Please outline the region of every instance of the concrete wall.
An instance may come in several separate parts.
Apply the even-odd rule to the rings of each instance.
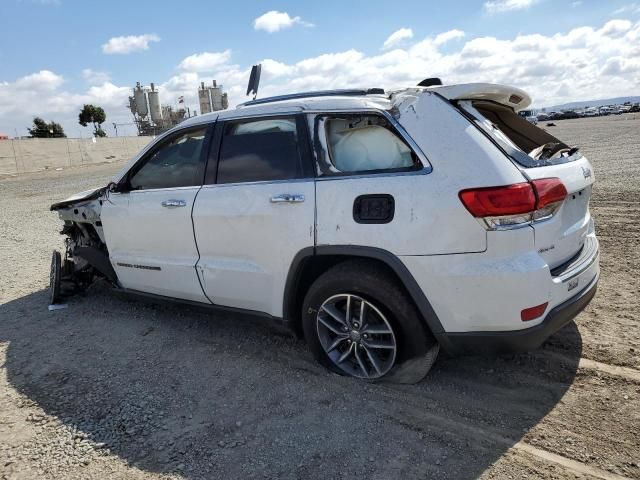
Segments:
[[[83,139],[71,138],[0,140],[0,174],[12,174],[39,171],[49,168],[68,167],[90,164],[128,160],[141,150],[153,137],[111,137],[109,138]]]

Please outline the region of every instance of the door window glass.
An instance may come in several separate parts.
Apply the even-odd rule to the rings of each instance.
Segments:
[[[170,139],[153,151],[139,170],[130,177],[129,183],[132,190],[139,190],[169,188],[202,185],[205,168],[205,158],[202,154],[202,148],[204,143],[207,127],[183,133]]]
[[[224,128],[219,157],[217,183],[230,183],[264,181],[295,179],[304,177],[301,152],[299,147],[297,123],[295,118],[276,118],[235,122],[227,122]]]

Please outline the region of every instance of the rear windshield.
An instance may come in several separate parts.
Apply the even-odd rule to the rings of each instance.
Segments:
[[[474,101],[472,102],[461,102],[461,106],[467,114],[471,116],[475,124],[491,136],[494,141],[512,158],[521,165],[528,168],[569,162],[581,158],[577,148],[569,146],[543,129],[534,125],[507,106],[488,101]]]

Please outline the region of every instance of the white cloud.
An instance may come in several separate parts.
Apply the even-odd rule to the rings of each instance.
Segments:
[[[254,30],[263,30],[269,33],[273,33],[293,26],[297,24],[308,27],[312,27],[315,26],[311,23],[303,21],[299,16],[292,17],[286,12],[281,12],[274,10],[267,12],[254,20]]]
[[[63,77],[56,74],[48,70],[41,70],[41,71],[19,78],[15,83],[16,89],[25,90],[31,89],[35,92],[46,92],[55,90],[62,85],[64,81]]]
[[[102,49],[105,54],[127,54],[138,51],[149,50],[149,42],[156,42],[160,41],[160,37],[154,34],[145,34],[141,35],[121,36],[112,38],[102,45]]]
[[[191,55],[187,57],[179,64],[179,68],[186,71],[195,72],[207,72],[215,69],[228,62],[231,57],[231,50],[228,49],[222,52],[204,52]]]
[[[508,11],[519,10],[528,8],[540,0],[490,0],[485,2],[483,6],[486,11],[491,14],[495,13],[499,13]]]
[[[630,4],[624,5],[613,12],[613,15],[631,14],[640,14],[640,3],[635,2]]]
[[[462,38],[466,35],[463,31],[457,29],[453,29],[442,33],[437,35],[434,41],[435,45],[442,45],[452,40]]]
[[[411,40],[409,45],[371,54],[351,48],[288,62],[274,56],[262,60],[263,70],[259,97],[320,89],[368,87],[399,88],[414,85],[426,77],[440,77],[445,84],[472,82],[494,82],[520,87],[532,95],[535,106],[553,105],[572,101],[631,95],[640,90],[640,21],[615,19],[597,26],[584,26],[551,35],[532,34],[498,38],[493,36],[462,38],[462,31],[435,32],[429,37]],[[20,128],[20,134],[24,134],[34,115],[61,122],[72,136],[78,136],[77,114],[83,103],[95,103],[105,108],[109,122],[132,122],[126,106],[133,85],[120,85],[112,81],[89,83],[89,87],[78,91],[67,88],[62,76],[46,69],[9,81],[0,82],[0,131],[12,134],[14,126]],[[190,56],[194,61],[179,63],[177,72],[169,78],[144,78],[145,82],[155,81],[160,89],[161,103],[175,106],[179,96],[185,96],[186,106],[199,111],[197,89],[201,80],[210,85],[212,78],[224,85],[232,106],[247,100],[245,93],[251,65],[234,65],[224,51],[213,57],[204,57],[199,53]]]
[[[388,49],[402,43],[406,40],[413,38],[413,33],[412,29],[408,28],[400,28],[400,29],[392,33],[385,41],[383,45],[383,49]]]
[[[82,69],[82,76],[89,84],[93,85],[97,85],[105,83],[110,81],[110,75],[106,72],[100,71],[96,71],[90,68]]]

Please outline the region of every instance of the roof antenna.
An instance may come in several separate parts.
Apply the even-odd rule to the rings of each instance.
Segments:
[[[257,96],[260,81],[261,69],[261,64],[256,64],[258,65],[253,65],[251,72],[249,81],[246,93],[248,95],[253,92],[254,96],[253,95],[253,100],[255,100]]]

